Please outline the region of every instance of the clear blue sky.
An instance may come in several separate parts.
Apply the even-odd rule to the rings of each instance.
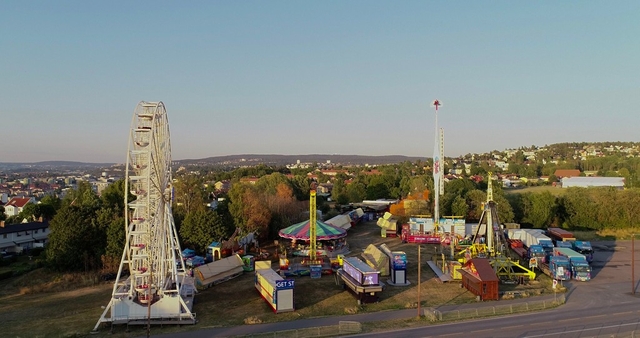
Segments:
[[[125,162],[132,112],[139,101],[164,101],[169,115],[173,160],[235,154],[336,154],[433,156],[434,111],[429,104],[436,98],[444,102],[437,121],[445,130],[445,156],[563,142],[602,141],[640,141],[640,1],[621,1],[293,1],[6,1],[0,1],[0,106],[2,138],[0,162],[63,160],[94,162]]]

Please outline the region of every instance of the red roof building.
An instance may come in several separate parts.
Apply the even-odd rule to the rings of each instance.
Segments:
[[[580,170],[576,169],[557,169],[554,173],[554,174],[558,180],[559,179],[571,177],[579,177],[580,175]]]
[[[15,197],[10,200],[9,200],[5,206],[5,214],[8,216],[14,216],[19,214],[28,203],[35,203],[35,199],[33,198],[25,198]]]

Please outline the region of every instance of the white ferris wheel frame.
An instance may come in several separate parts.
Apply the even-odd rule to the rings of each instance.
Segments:
[[[96,331],[101,323],[105,322],[134,324],[141,321],[153,319],[164,323],[191,324],[195,323],[195,313],[191,312],[195,290],[193,279],[186,272],[171,208],[173,193],[171,167],[171,150],[168,120],[163,102],[142,102],[137,105],[132,119],[125,173],[125,191],[130,193],[136,198],[129,202],[129,196],[125,193],[125,246],[113,290],[111,300],[94,329]],[[130,276],[125,277],[127,270]]]

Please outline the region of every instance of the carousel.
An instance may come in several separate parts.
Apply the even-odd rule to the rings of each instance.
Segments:
[[[344,255],[349,253],[349,248],[346,239],[347,233],[344,229],[316,220],[316,254],[321,257],[334,257],[340,254]],[[290,226],[279,231],[279,237],[291,240],[288,246],[287,252],[297,257],[309,257],[311,250],[311,222],[308,220]]]
[[[291,240],[291,242],[285,250],[285,257],[280,259],[280,274],[286,276],[302,276],[309,275],[313,278],[319,278],[323,274],[333,273],[334,269],[339,265],[340,260],[345,254],[349,252],[345,237],[347,234],[345,230],[317,220],[316,203],[316,186],[314,182],[311,187],[310,192],[310,219],[306,221],[295,224],[279,231],[280,237]],[[290,261],[287,257],[290,252],[293,259]]]

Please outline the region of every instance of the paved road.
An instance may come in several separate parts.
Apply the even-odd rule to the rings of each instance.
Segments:
[[[639,276],[634,276],[635,284],[632,283],[630,241],[593,243],[596,249],[593,265],[594,269],[592,281],[586,282],[571,282],[566,285],[570,290],[567,296],[567,303],[559,308],[547,311],[427,326],[419,328],[389,331],[374,334],[370,333],[356,336],[379,337],[471,337],[475,338],[492,337],[543,337],[547,338],[598,337],[640,337],[640,292],[632,294],[638,285],[637,280]],[[344,320],[367,322],[416,317],[417,309],[393,311],[301,320],[286,322],[210,329],[167,335],[173,337],[223,337],[329,325],[335,325]],[[457,305],[455,307],[493,306],[490,302],[473,304]],[[522,300],[501,301],[500,304],[527,301]],[[640,243],[636,243],[636,253],[640,248]],[[550,298],[554,296],[544,296]]]
[[[425,337],[474,338],[493,337],[497,338],[518,337],[572,338],[576,337],[631,337],[634,332],[636,337],[640,337],[640,297],[629,294],[606,301],[602,304],[583,306],[587,303],[591,303],[590,295],[579,294],[578,290],[585,289],[581,286],[575,288],[566,305],[552,310],[508,316],[429,326],[421,328],[400,330],[375,334],[358,335],[370,337]],[[621,283],[617,283],[612,287],[622,287]],[[600,295],[594,299],[600,299]]]

